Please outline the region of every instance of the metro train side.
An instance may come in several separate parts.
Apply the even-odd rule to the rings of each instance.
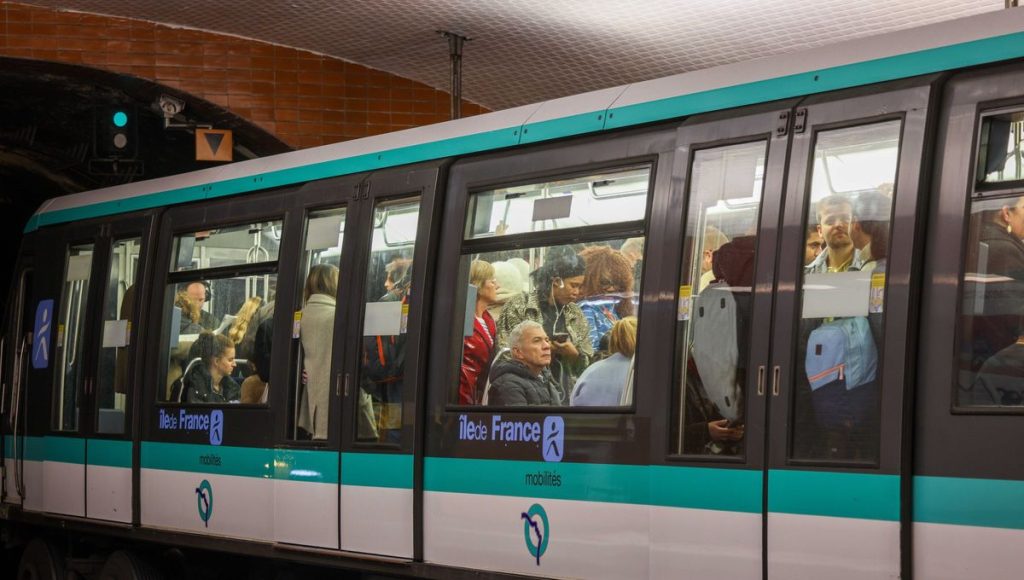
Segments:
[[[972,206],[1019,195],[1024,179],[982,183],[978,158],[993,119],[1019,127],[1024,110],[1024,10],[1008,10],[832,47],[601,91],[469,119],[51,200],[28,223],[8,307],[2,348],[3,526],[12,539],[44,538],[55,549],[88,546],[101,558],[117,547],[145,555],[153,545],[217,551],[400,576],[473,577],[480,572],[552,577],[651,578],[722,576],[733,578],[1017,578],[1024,567],[1024,406],[971,406],[958,397],[958,338],[966,301],[965,264]],[[454,397],[470,256],[644,237],[636,352],[622,407],[522,409],[459,405]],[[195,280],[175,268],[182,236],[271,222],[280,234],[279,257],[260,266],[209,266],[217,276],[275,276],[278,308],[274,315],[272,385],[290,385],[296,364],[303,254],[311,235],[310,218],[342,210],[343,244],[326,440],[296,438],[290,387],[270,388],[268,405],[193,405],[163,400],[172,288]],[[798,337],[810,298],[801,293],[802,257],[814,189],[828,163],[824,135],[843,137],[835,151],[869,150],[849,135],[884,135],[892,155],[891,234],[887,268],[871,289],[884,304],[877,378],[880,390],[870,452],[836,458],[803,451],[795,391],[804,369]],[[746,429],[741,450],[731,456],[684,452],[680,345],[692,303],[685,249],[698,209],[695,166],[708,154],[752,145],[762,153],[753,175],[756,234],[747,369],[742,386]],[[404,206],[394,201],[416,203],[408,258],[413,266],[398,336],[405,335],[404,389],[391,438],[368,443],[357,433],[362,342],[374,313],[370,267],[388,238],[381,225]],[[476,237],[470,219],[486,195],[634,171],[646,177],[640,218],[605,215],[598,222],[517,235]],[[120,337],[128,355],[121,432],[102,432],[97,361],[71,380],[62,368],[69,280],[107,279],[118,241],[138,239],[135,303],[126,314],[106,320],[97,307],[80,322],[84,352],[95,354]],[[70,379],[74,387],[71,428],[54,388]],[[96,249],[84,270],[68,253],[83,244]],[[97,283],[87,294],[94,304],[105,296]]]

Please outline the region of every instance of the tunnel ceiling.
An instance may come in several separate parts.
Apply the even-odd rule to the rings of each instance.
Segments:
[[[124,17],[235,35],[308,50],[375,68],[446,90],[449,86],[448,47],[435,31],[447,30],[471,37],[464,54],[463,97],[493,110],[735,62],[784,53],[1004,8],[1004,0],[642,0],[353,0],[329,2],[322,0],[249,0],[245,2],[218,2],[187,0],[26,0],[26,4]]]

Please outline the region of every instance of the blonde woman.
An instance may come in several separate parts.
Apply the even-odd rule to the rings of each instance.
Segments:
[[[637,320],[636,316],[628,316],[616,322],[611,328],[609,338],[609,348],[613,354],[609,357],[591,365],[580,376],[571,395],[570,406],[619,406],[622,394],[628,379],[628,375],[636,348]]]

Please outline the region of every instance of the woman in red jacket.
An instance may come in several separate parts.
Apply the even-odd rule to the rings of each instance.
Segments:
[[[480,260],[475,260],[471,263],[469,283],[478,289],[475,307],[475,317],[472,336],[465,338],[460,376],[458,404],[475,405],[480,404],[494,351],[496,328],[494,320],[486,308],[496,303],[499,286],[495,278],[495,269],[490,263]]]

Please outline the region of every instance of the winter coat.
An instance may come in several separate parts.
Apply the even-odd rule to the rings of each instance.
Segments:
[[[189,403],[221,403],[236,402],[240,400],[241,390],[239,384],[230,377],[226,376],[221,380],[219,393],[212,389],[212,377],[209,371],[202,362],[196,362],[182,380],[186,389],[185,400]]]
[[[473,334],[464,340],[462,363],[460,373],[459,398],[459,404],[472,405],[479,404],[482,396],[485,380],[490,370],[491,358],[494,352],[494,345],[496,333],[496,325],[490,314],[485,311],[482,317],[476,318],[474,322]]]
[[[326,439],[328,430],[331,359],[332,350],[336,302],[333,297],[322,294],[312,294],[302,310],[300,325],[300,339],[303,351],[303,363],[307,378],[305,393],[307,413],[300,413],[299,425],[311,433],[314,439]]]
[[[488,406],[549,406],[562,404],[561,397],[558,390],[548,369],[544,368],[539,376],[533,374],[523,363],[516,361],[501,360],[496,361],[491,371],[490,379],[491,383],[488,395]]]

